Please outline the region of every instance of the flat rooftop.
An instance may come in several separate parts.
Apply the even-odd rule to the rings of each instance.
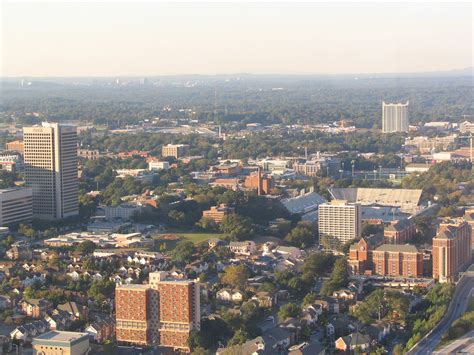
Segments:
[[[43,340],[61,342],[72,342],[83,337],[89,337],[88,333],[77,332],[61,331],[49,331],[34,338],[34,340],[39,340],[39,341]]]

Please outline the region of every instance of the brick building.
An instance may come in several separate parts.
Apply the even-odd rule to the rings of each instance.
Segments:
[[[150,343],[149,317],[150,297],[151,288],[147,285],[130,285],[125,285],[117,286],[116,291],[116,337],[118,341],[140,345],[146,345]]]
[[[474,209],[469,209],[465,211],[464,220],[465,218],[466,222],[471,226],[471,249],[474,250]]]
[[[372,251],[372,260],[373,270],[375,274],[385,276],[421,277],[423,274],[423,255],[415,246],[407,244],[403,245],[385,244]]]
[[[432,252],[433,266],[433,278],[441,282],[452,282],[456,280],[458,274],[471,259],[471,249],[472,227],[463,219],[447,219],[440,224],[437,235],[433,239],[433,248]]]
[[[23,300],[20,305],[21,309],[21,312],[25,315],[29,317],[36,318],[40,318],[46,315],[48,311],[52,310],[52,304],[49,300],[43,299],[30,299],[28,300]]]
[[[384,233],[385,243],[392,244],[404,244],[415,235],[416,231],[415,225],[408,220],[404,219],[400,220],[391,221],[384,229]]]
[[[419,277],[423,275],[423,253],[417,250],[416,246],[410,245],[382,244],[382,239],[376,236],[367,238],[363,238],[351,246],[349,252],[349,266],[353,274],[375,274],[385,276]]]
[[[141,345],[158,345],[184,351],[189,351],[187,341],[191,331],[200,329],[200,298],[199,285],[192,281],[168,279],[166,272],[151,272],[148,285],[121,285],[116,287],[116,333],[117,341],[122,342]]]
[[[245,178],[244,185],[245,188],[250,189],[257,190],[258,195],[269,195],[271,190],[274,186],[274,182],[272,177],[267,175],[262,175],[260,167],[258,171],[251,174]]]
[[[225,216],[232,214],[236,211],[233,207],[229,207],[225,204],[221,204],[218,206],[212,206],[209,210],[203,211],[202,216],[203,214],[203,217],[212,219],[217,224],[222,222]]]
[[[6,143],[6,150],[9,151],[13,151],[18,152],[22,154],[24,153],[24,145],[23,141],[19,140],[15,140],[17,141],[13,141]]]

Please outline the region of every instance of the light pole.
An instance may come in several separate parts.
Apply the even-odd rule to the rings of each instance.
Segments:
[[[351,161],[352,169],[352,178],[354,178],[354,172],[355,164],[355,160],[353,160]]]

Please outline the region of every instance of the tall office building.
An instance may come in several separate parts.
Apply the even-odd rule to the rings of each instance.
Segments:
[[[459,273],[462,269],[471,259],[471,227],[464,219],[456,219],[454,220],[447,220],[440,224],[437,235],[433,239],[433,248],[432,252],[433,264],[433,278],[441,282],[451,282],[455,281]]]
[[[344,243],[351,240],[360,238],[362,229],[361,224],[361,206],[356,203],[349,203],[344,200],[334,200],[329,203],[319,205],[318,214],[318,220],[319,234],[320,242],[322,237],[326,236]]]
[[[27,186],[33,187],[33,213],[35,217],[47,219],[59,219],[78,215],[78,184],[77,161],[77,134],[76,127],[54,123],[43,122],[41,126],[25,127],[23,131],[25,176]]]
[[[191,331],[200,329],[200,297],[199,284],[189,280],[179,280],[167,278],[167,272],[150,272],[148,285],[119,285],[116,289],[116,337],[118,342],[142,345],[158,345],[184,351],[190,351],[187,342]]]
[[[382,133],[404,132],[408,132],[409,128],[408,111],[408,107],[409,103],[408,100],[405,104],[399,103],[387,103],[383,102],[382,125]]]

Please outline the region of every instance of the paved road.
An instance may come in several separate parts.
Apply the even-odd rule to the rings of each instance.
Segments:
[[[474,353],[474,331],[471,332],[458,339],[444,347],[434,352],[434,354],[450,354],[463,353],[470,354]]]
[[[442,319],[429,335],[421,341],[406,354],[431,354],[439,343],[443,334],[448,330],[452,323],[462,315],[466,311],[471,292],[474,288],[474,276],[470,275],[468,276],[464,276],[463,280],[459,282],[455,293],[448,310],[444,317]]]

